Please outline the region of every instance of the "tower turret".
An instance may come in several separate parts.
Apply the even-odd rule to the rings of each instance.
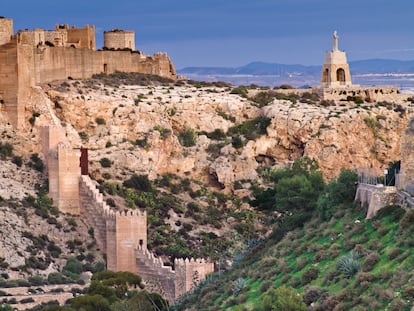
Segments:
[[[11,37],[12,37],[14,33],[13,28],[13,20],[8,18],[0,17],[0,45],[6,44],[7,43],[11,41]]]

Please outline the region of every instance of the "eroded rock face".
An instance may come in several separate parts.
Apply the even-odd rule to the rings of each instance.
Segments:
[[[105,170],[101,168],[98,161],[105,156],[114,162],[109,171],[111,175],[138,173],[147,174],[152,178],[164,173],[171,173],[190,177],[207,183],[212,179],[229,191],[236,180],[257,179],[259,167],[274,165],[285,165],[303,156],[308,156],[317,160],[326,179],[336,177],[341,168],[376,168],[379,172],[391,162],[400,158],[400,137],[407,120],[409,104],[401,103],[406,112],[396,111],[386,105],[373,103],[360,106],[345,102],[335,106],[326,107],[302,103],[295,104],[285,100],[276,100],[260,109],[247,99],[230,93],[228,88],[198,88],[191,86],[121,86],[116,88],[100,85],[92,87],[82,86],[82,82],[76,82],[76,87],[72,85],[63,90],[55,87],[45,89],[54,106],[55,113],[68,128],[68,136],[76,147],[84,146],[89,147],[92,173],[98,176]],[[253,140],[244,139],[244,146],[237,149],[232,146],[230,137],[218,141],[207,138],[204,134],[219,129],[225,133],[231,127],[260,116],[270,118],[270,124],[267,128],[267,133]],[[189,127],[199,133],[195,146],[183,147],[177,138],[181,132]],[[89,138],[80,142],[76,131]]]

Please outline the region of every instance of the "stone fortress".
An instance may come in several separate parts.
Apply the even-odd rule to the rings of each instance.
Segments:
[[[7,115],[9,121],[16,129],[25,130],[27,120],[26,105],[34,101],[45,100],[39,93],[37,85],[68,78],[79,79],[90,78],[93,74],[112,73],[118,71],[151,74],[176,79],[175,68],[166,53],[159,53],[149,56],[135,50],[134,32],[115,29],[104,33],[105,48],[100,51],[96,51],[95,28],[87,25],[83,28],[70,27],[66,25],[56,25],[54,30],[48,31],[42,29],[24,30],[14,34],[12,19],[0,18],[0,107]],[[49,180],[49,195],[61,212],[80,216],[92,228],[99,248],[107,254],[107,268],[116,271],[127,271],[139,274],[149,288],[162,294],[170,303],[191,289],[209,273],[214,272],[214,264],[201,259],[175,259],[174,268],[165,266],[163,262],[147,249],[147,212],[137,210],[117,211],[108,206],[88,174],[87,149],[76,150],[72,148],[67,140],[65,130],[58,120],[52,119],[50,125],[40,127],[41,145]]]
[[[166,53],[159,53],[149,56],[135,50],[134,32],[115,29],[104,33],[104,50],[96,50],[95,27],[87,25],[83,28],[70,27],[66,25],[56,25],[54,30],[48,31],[42,29],[24,30],[14,34],[13,20],[0,17],[0,109],[7,114],[9,122],[16,128],[24,130],[27,126],[27,105],[34,101],[44,100],[37,86],[57,80],[90,78],[93,74],[112,73],[116,71],[146,73],[176,79],[176,73],[173,65]],[[171,302],[189,290],[209,273],[214,271],[214,264],[201,259],[175,259],[174,268],[164,266],[163,262],[147,249],[147,224],[146,213],[138,210],[117,211],[108,206],[88,175],[87,162],[87,150],[77,150],[72,148],[67,140],[65,131],[58,120],[52,120],[50,125],[41,127],[42,152],[46,160],[49,182],[49,193],[55,203],[62,212],[81,216],[94,231],[97,244],[107,255],[108,270],[137,272],[149,286],[159,292]],[[320,86],[313,88],[323,99],[338,101],[357,96],[367,101],[390,101],[395,102],[407,97],[393,87],[362,87],[352,84],[350,72],[345,53],[338,48],[338,37],[335,31],[333,38],[333,50],[326,53]],[[370,189],[360,189],[359,195],[361,202],[375,197]],[[285,90],[289,92],[299,92],[303,90]]]
[[[158,292],[171,303],[180,296],[191,289],[209,273],[214,272],[214,264],[203,259],[174,259],[174,268],[164,265],[163,261],[147,249],[147,216],[145,211],[135,210],[117,211],[107,205],[95,182],[88,175],[87,149],[75,150],[68,144],[65,131],[60,125],[41,126],[42,151],[45,156],[49,180],[49,194],[61,212],[79,216],[94,230],[94,235],[98,246],[107,256],[107,269],[115,271],[128,271],[140,275],[148,288]]]
[[[14,34],[12,19],[0,17],[0,100],[2,104],[0,108],[5,110],[12,125],[16,128],[24,128],[26,123],[25,112],[27,103],[35,98],[36,86],[53,81],[71,78],[76,79],[89,79],[93,74],[110,73],[118,71],[151,74],[176,79],[176,72],[173,64],[166,53],[156,53],[152,56],[148,56],[141,52],[135,51],[134,32],[118,30],[106,31],[104,35],[105,46],[103,50],[96,50],[95,27],[87,25],[83,28],[71,27],[67,25],[56,25],[54,30],[37,29],[20,31]]]

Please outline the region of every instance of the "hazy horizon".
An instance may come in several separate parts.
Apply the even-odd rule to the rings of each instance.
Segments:
[[[397,3],[383,0],[334,2],[326,0],[297,0],[285,1],[263,0],[255,2],[243,0],[231,0],[225,1],[213,0],[200,2],[192,0],[181,0],[174,2],[163,0],[150,2],[127,0],[110,1],[106,0],[85,2],[80,0],[72,0],[69,5],[63,2],[48,0],[32,2],[21,1],[7,2],[0,14],[14,20],[15,30],[40,28],[51,29],[57,24],[65,23],[82,27],[87,23],[96,27],[97,47],[102,47],[103,31],[115,28],[135,30],[136,36],[136,48],[148,54],[158,51],[164,51],[168,53],[177,68],[196,66],[216,66],[237,67],[256,61],[290,64],[319,65],[323,63],[324,53],[331,48],[333,31],[339,31],[339,49],[347,51],[348,61],[376,58],[406,60],[414,60],[414,27],[411,22],[411,13],[414,8],[414,3],[407,1]]]

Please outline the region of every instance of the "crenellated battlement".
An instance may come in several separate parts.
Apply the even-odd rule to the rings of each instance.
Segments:
[[[107,268],[114,271],[127,271],[139,274],[150,289],[158,292],[171,302],[197,285],[199,281],[205,278],[207,274],[214,271],[214,264],[202,259],[187,258],[174,259],[174,267],[164,265],[163,260],[147,249],[147,212],[138,209],[118,211],[106,204],[104,196],[97,187],[97,183],[87,175],[81,175],[80,164],[80,151],[72,149],[67,140],[63,129],[58,126],[45,126],[41,128],[42,144],[42,149],[45,153],[47,168],[49,176],[49,193],[61,211],[67,212],[81,217],[93,231],[96,242],[100,249],[107,254]]]
[[[135,52],[134,31],[111,31],[105,33],[105,42],[110,45],[112,49],[96,50],[95,27],[87,25],[82,28],[65,25],[56,25],[54,30],[46,30],[38,28],[31,30],[21,30],[14,36],[13,19],[0,18],[0,95],[11,124],[16,128],[22,129],[27,127],[27,121],[24,117],[26,105],[31,104],[33,90],[36,86],[58,80],[64,80],[70,77],[74,79],[89,79],[92,75],[103,73],[108,74],[116,72],[133,72],[147,74],[154,74],[173,79],[177,78],[176,71],[173,64],[166,53],[157,53],[152,57],[140,52]]]

